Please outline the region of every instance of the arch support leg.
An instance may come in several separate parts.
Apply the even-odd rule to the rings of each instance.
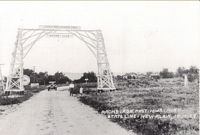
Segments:
[[[9,74],[7,79],[6,88],[4,91],[7,92],[22,92],[24,91],[23,80],[23,46],[21,42],[22,36],[22,31],[20,30],[19,29],[17,37],[17,41],[16,41],[14,50],[12,54],[12,58],[10,68]]]
[[[100,90],[106,91],[109,90],[114,90],[116,89],[113,82],[113,74],[111,72],[107,56],[106,52],[105,47],[103,36],[101,32],[102,31],[98,31],[97,36],[97,56],[98,72],[98,77],[97,75],[98,80],[97,85],[98,85],[97,89]]]

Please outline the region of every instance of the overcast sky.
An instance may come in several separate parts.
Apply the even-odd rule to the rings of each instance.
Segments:
[[[0,2],[0,63],[6,64],[2,67],[4,75],[8,73],[11,59],[11,53],[14,48],[14,42],[16,41],[17,27],[36,28],[40,25],[73,25],[80,26],[84,29],[101,29],[104,35],[106,48],[112,72],[135,72],[158,71],[162,70],[162,68],[168,68],[172,71],[175,71],[177,67],[182,66],[188,67],[192,65],[200,66],[200,7],[199,2],[124,2],[79,2],[10,2]],[[74,72],[97,71],[97,63],[95,58],[85,45],[84,43],[75,38],[67,39],[59,39],[46,37],[37,42],[25,60],[25,68],[32,68],[36,65],[36,71],[48,71],[49,73],[53,73],[57,71],[70,72]]]

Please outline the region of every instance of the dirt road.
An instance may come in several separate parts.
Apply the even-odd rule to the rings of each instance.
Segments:
[[[17,107],[15,111],[11,112],[6,115],[0,115],[0,135],[130,135],[131,133],[122,128],[116,124],[111,122],[103,116],[99,114],[91,108],[81,103],[74,97],[70,97],[68,92],[63,90],[64,86],[57,91],[52,91],[48,92],[47,90],[41,92],[33,97],[29,100],[21,104]]]

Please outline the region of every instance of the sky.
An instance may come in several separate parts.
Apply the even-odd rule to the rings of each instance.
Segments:
[[[7,2],[0,2],[0,63],[4,64],[2,68],[4,76],[8,74],[12,51],[13,51],[17,33],[17,28],[38,28],[38,25],[46,25],[81,26],[82,29],[101,29],[104,37],[106,49],[111,70],[115,73],[128,72],[145,72],[149,71],[158,72],[167,67],[171,71],[175,71],[180,65],[189,68],[192,64],[199,67],[200,63],[200,6],[199,2],[188,2],[184,1],[180,2],[171,2],[167,1],[163,2],[149,2],[145,1],[141,2],[136,2],[124,1],[119,2],[83,1],[78,1],[40,2],[13,2],[15,1]],[[24,60],[24,67],[33,69],[34,65],[36,71],[46,71],[50,73],[55,73],[56,71],[82,73],[82,72],[93,71],[97,72],[97,64],[96,59],[88,49],[84,43],[75,38],[69,38],[63,39],[45,37],[38,41]]]

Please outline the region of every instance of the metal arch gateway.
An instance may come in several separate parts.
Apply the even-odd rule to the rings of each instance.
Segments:
[[[14,50],[12,54],[12,58],[10,66],[10,69],[7,81],[6,86],[5,92],[10,91],[23,92],[24,90],[23,79],[23,65],[24,65],[23,61],[24,59],[27,55],[36,42],[45,36],[56,37],[68,38],[72,36],[74,36],[83,41],[96,58],[97,60],[98,71],[97,80],[97,89],[100,90],[114,90],[116,89],[114,85],[113,80],[112,72],[111,72],[105,48],[105,45],[103,37],[101,30],[81,30],[80,27],[76,26],[59,26],[43,25],[45,26],[41,26],[37,29],[30,29],[20,28],[18,29],[17,40],[16,39]]]

